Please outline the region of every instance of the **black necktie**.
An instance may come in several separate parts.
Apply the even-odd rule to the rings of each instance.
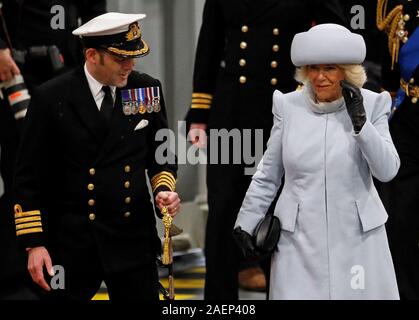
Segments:
[[[109,125],[111,120],[113,108],[113,100],[110,87],[108,86],[103,86],[102,89],[104,91],[105,95],[101,105],[100,111],[107,121]]]

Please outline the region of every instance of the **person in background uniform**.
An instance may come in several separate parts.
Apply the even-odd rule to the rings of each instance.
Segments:
[[[0,267],[0,300],[7,299],[38,299],[39,295],[26,269],[27,253],[17,249],[15,227],[13,220],[13,207],[11,198],[15,158],[23,121],[33,88],[67,69],[74,67],[82,61],[82,56],[79,43],[70,33],[77,26],[79,17],[82,21],[105,12],[107,2],[103,0],[75,1],[57,1],[53,2],[44,0],[34,1],[10,0],[2,2],[0,27],[0,83],[2,98],[0,95],[0,155],[1,177],[4,183],[4,193],[0,199],[0,249],[2,256]],[[53,30],[50,23],[55,14],[51,13],[51,7],[58,4],[64,8],[64,29]],[[24,99],[18,98],[14,104],[9,102],[9,95],[24,97]],[[11,86],[10,81],[16,83],[15,79],[23,75],[22,83]],[[50,50],[55,44],[57,51]]]
[[[77,66],[83,61],[80,42],[72,36],[71,31],[78,27],[80,21],[84,23],[97,16],[106,12],[106,0],[59,0],[55,1],[45,0],[30,1],[26,0],[8,0],[3,2],[3,16],[9,35],[10,43],[13,48],[13,58],[20,70],[30,91],[35,87],[57,75]],[[9,43],[2,27],[0,27],[2,31],[0,38],[0,51],[5,50],[10,55],[8,48]],[[0,66],[0,78],[3,73]],[[11,72],[15,73],[17,69],[13,68]]]
[[[419,54],[419,1],[386,1],[378,0],[377,25],[379,29],[386,32],[388,39],[386,46],[383,50],[386,54],[386,58],[383,62],[383,88],[392,92],[394,97],[392,115],[390,122],[390,132],[401,160],[401,167],[396,177],[391,182],[382,185],[381,195],[389,215],[387,226],[390,247],[393,257],[401,299],[419,299],[419,204],[418,199],[419,177]],[[387,12],[383,11],[387,5]]]
[[[287,92],[295,90],[298,84],[293,77],[294,70],[289,55],[289,50],[292,38],[297,33],[307,29],[314,23],[331,22],[346,24],[344,14],[338,1],[313,1],[267,0],[261,1],[239,0],[226,1],[216,0],[206,0],[196,54],[191,107],[186,117],[192,142],[199,146],[205,144],[205,131],[212,129],[239,129],[242,134],[242,129],[263,129],[263,149],[266,144],[272,124],[271,108],[273,90],[278,89]],[[239,265],[243,259],[238,248],[233,239],[231,230],[252,177],[244,174],[245,163],[241,158],[241,164],[208,164],[207,169],[207,179],[209,212],[207,221],[205,246],[206,266],[205,299],[238,299],[238,277]],[[249,284],[248,288],[265,288],[265,281],[259,268],[258,284]],[[220,150],[208,150],[208,160],[212,153]],[[252,267],[250,275],[255,273]],[[244,284],[247,277],[242,277]]]
[[[139,22],[145,14],[108,13],[94,18],[72,32],[83,38],[85,61],[84,66],[45,83],[36,89],[29,106],[17,159],[15,181],[15,222],[18,241],[28,252],[28,268],[34,282],[50,293],[47,298],[86,300],[93,297],[104,279],[111,300],[129,300],[133,299],[158,300],[158,276],[156,260],[161,248],[156,228],[155,213],[147,185],[147,176],[150,180],[157,214],[165,206],[172,217],[179,211],[180,200],[175,190],[177,164],[155,158],[155,152],[160,143],[154,140],[157,130],[167,129],[166,111],[160,82],[146,74],[133,71],[136,58],[148,54],[150,49],[142,37]],[[65,286],[54,290],[47,280],[54,274],[53,265],[60,266],[65,275]]]
[[[273,213],[280,218],[282,229],[277,251],[273,253],[271,269],[270,299],[312,300],[325,299],[398,299],[399,295],[385,228],[387,214],[380,200],[372,179],[373,175],[381,181],[389,181],[396,175],[401,163],[389,133],[388,122],[391,106],[391,98],[388,92],[377,93],[361,88],[366,80],[366,73],[361,64],[365,60],[366,50],[364,38],[337,24],[321,24],[295,36],[291,48],[291,58],[297,69],[296,78],[304,84],[304,89],[283,95],[278,89],[273,96],[273,108],[274,122],[267,148],[249,187],[235,225],[234,233],[246,255],[254,256],[255,249],[251,239],[251,234],[268,209],[285,174],[285,182]]]

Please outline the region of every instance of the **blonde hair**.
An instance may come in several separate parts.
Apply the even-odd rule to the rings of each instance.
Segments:
[[[356,86],[360,88],[364,85],[367,79],[366,71],[363,66],[359,64],[337,64],[338,67],[343,70],[346,80]],[[303,66],[296,69],[295,76],[294,78],[299,82],[305,84],[309,82],[308,75],[307,77],[308,66]]]

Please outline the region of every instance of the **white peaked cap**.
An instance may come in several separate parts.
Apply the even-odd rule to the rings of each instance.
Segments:
[[[129,25],[133,23],[141,20],[145,18],[147,14],[129,14],[113,12],[108,12],[110,13],[103,14],[94,18],[73,31],[73,35],[85,37],[94,36],[101,36],[112,35],[120,33],[125,32],[129,29]]]

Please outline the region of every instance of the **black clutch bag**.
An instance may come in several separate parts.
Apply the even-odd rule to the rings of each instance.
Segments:
[[[259,250],[265,254],[272,254],[276,248],[280,237],[281,228],[280,221],[278,217],[272,214],[266,214],[265,216],[255,229],[253,237],[255,246]]]

